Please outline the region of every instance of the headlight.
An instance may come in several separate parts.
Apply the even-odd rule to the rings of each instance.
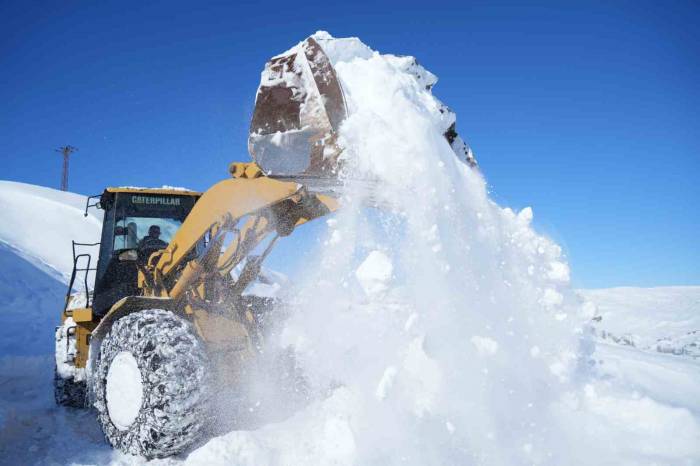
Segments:
[[[138,259],[138,254],[136,250],[128,250],[120,253],[118,257],[120,261],[134,261]]]

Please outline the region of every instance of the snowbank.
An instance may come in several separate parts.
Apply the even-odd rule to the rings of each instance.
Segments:
[[[89,464],[109,462],[112,454],[103,442],[101,434],[92,414],[64,410],[54,406],[52,380],[55,361],[53,356],[55,327],[59,324],[66,292],[66,283],[72,270],[71,240],[90,242],[100,241],[101,219],[95,216],[84,217],[85,196],[16,182],[0,181],[0,209],[2,216],[0,227],[0,458],[13,464],[68,464],[74,462]]]
[[[66,292],[66,285],[47,274],[0,243],[0,358],[10,355],[44,355],[53,353],[54,330],[60,321],[60,315]]]
[[[83,217],[86,198],[80,195],[38,186],[0,180],[0,210],[2,214],[0,231],[0,354],[5,355],[44,355],[53,353],[54,331],[60,320],[60,313],[65,299],[66,285],[72,270],[71,240],[90,242],[98,242],[101,229],[101,219],[93,214]]]
[[[71,241],[94,243],[100,241],[101,223],[101,211],[91,208],[88,216],[84,217],[86,197],[78,194],[60,191],[49,188],[8,181],[0,181],[0,209],[3,213],[3,220],[0,224],[0,242],[37,267],[63,282],[68,282],[72,269],[72,260]]]

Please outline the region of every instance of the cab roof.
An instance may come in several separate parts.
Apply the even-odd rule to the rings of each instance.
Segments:
[[[171,187],[153,188],[131,187],[107,187],[104,193],[129,193],[148,194],[171,195],[186,195],[200,197],[203,193],[180,188]]]

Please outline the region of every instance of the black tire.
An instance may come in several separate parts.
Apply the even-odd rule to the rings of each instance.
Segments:
[[[86,405],[86,383],[82,381],[78,382],[75,381],[71,378],[65,379],[60,376],[56,367],[54,369],[54,397],[57,404],[63,406],[79,408],[84,408]]]
[[[98,419],[107,440],[114,447],[128,453],[144,456],[149,459],[171,456],[185,451],[201,438],[208,423],[209,377],[208,362],[205,347],[195,334],[192,325],[187,321],[171,312],[159,309],[150,309],[130,314],[116,321],[101,344],[100,353],[94,376],[94,393]],[[110,416],[107,400],[107,377],[111,363],[117,355],[124,352],[130,352],[139,368],[143,391],[142,402],[135,419],[126,427],[118,428]]]

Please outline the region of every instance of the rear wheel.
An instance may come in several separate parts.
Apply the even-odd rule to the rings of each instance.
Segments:
[[[175,455],[187,449],[202,436],[208,420],[209,381],[208,358],[203,344],[196,336],[190,323],[167,310],[151,309],[130,314],[116,321],[102,343],[96,368],[94,393],[99,422],[109,443],[122,451],[151,458]]]

